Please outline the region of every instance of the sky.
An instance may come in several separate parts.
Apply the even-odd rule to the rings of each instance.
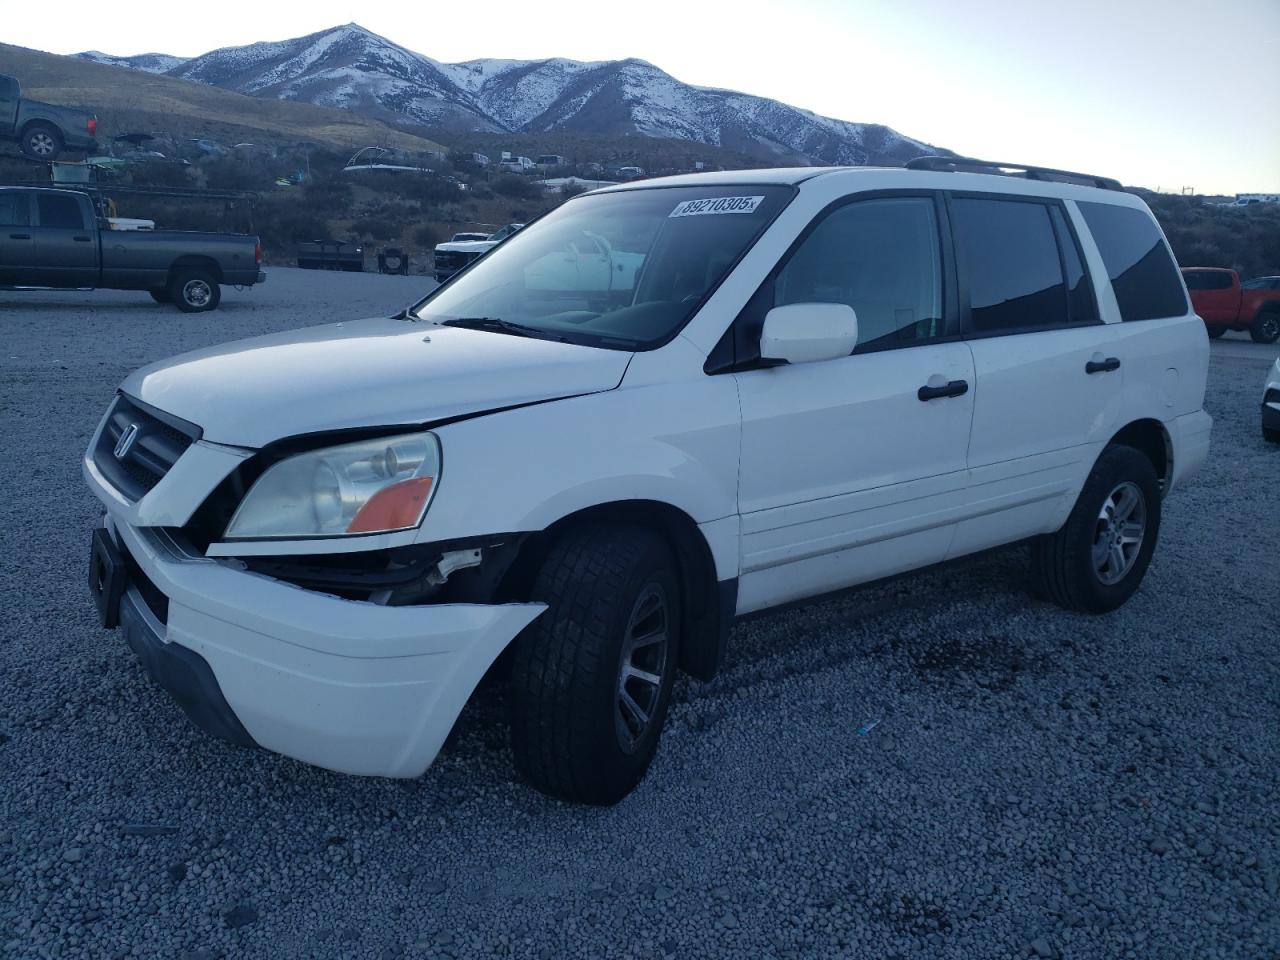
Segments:
[[[170,0],[126,0],[126,4],[62,0],[42,16],[37,4],[0,0],[0,41],[63,54],[93,49],[120,55],[153,51],[190,57],[218,47],[294,37],[350,21],[444,63],[484,57],[530,59],[560,56],[583,61],[641,57],[687,83],[728,88],[773,98],[840,119],[887,124],[905,135],[982,159],[1052,166],[1117,177],[1126,183],[1172,192],[1188,187],[1199,193],[1280,192],[1280,0],[1080,0],[1052,3],[1035,0],[790,0],[786,2],[669,0],[585,5],[481,0],[480,4],[398,3],[362,5],[324,0],[293,4],[220,0],[213,15],[190,15]]]

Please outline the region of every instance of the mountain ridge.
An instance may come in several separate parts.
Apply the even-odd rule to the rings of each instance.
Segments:
[[[945,152],[883,125],[839,120],[753,94],[683,83],[646,60],[580,61],[559,57],[536,60],[485,58],[449,64],[409,50],[352,22],[297,38],[221,48],[187,59],[152,52],[126,58],[89,50],[75,57],[188,80],[263,98],[298,101],[350,110],[404,127],[459,132],[556,132],[591,135],[639,135],[704,143],[775,161],[827,164],[898,164],[927,153]]]

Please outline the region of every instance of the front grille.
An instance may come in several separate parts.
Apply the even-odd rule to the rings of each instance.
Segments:
[[[93,453],[94,462],[106,480],[130,500],[138,500],[153,488],[168,472],[180,457],[201,435],[200,428],[188,422],[145,406],[120,393],[108,413]],[[115,455],[121,439],[132,427],[135,432],[131,442],[121,456]]]
[[[455,272],[461,269],[479,255],[457,251],[442,251],[435,254],[435,268],[441,271],[451,271]]]

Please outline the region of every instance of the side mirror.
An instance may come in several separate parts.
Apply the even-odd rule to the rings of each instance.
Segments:
[[[850,355],[858,341],[858,325],[855,310],[846,304],[822,303],[797,303],[772,308],[766,315],[761,336],[760,351],[762,358],[797,363],[834,359]]]

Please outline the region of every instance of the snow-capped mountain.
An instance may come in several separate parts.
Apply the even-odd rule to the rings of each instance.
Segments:
[[[79,58],[105,64],[128,67],[150,73],[163,74],[185,62],[184,58],[164,54],[148,53],[124,57],[114,56],[97,51],[88,51],[75,55]]]
[[[938,150],[884,126],[831,119],[763,97],[682,83],[644,60],[582,62],[559,58],[532,61],[487,59],[447,65],[404,48],[357,25],[349,24],[299,38],[219,49],[188,60],[154,54],[118,58],[95,52],[77,56],[169,75],[254,95],[349,109],[397,124],[469,131],[567,132],[588,135],[643,135],[707,143],[750,154],[829,164],[892,164]]]

